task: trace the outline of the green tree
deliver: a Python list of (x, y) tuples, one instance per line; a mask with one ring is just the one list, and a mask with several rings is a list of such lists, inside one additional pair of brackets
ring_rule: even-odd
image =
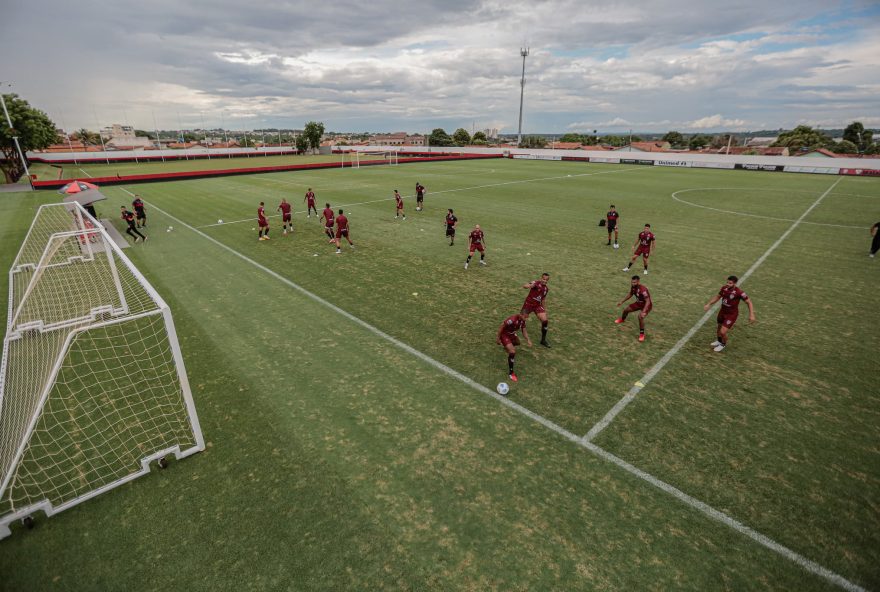
[(843, 133), (843, 140), (851, 143), (856, 146), (857, 150), (853, 152), (865, 152), (867, 148), (871, 146), (873, 142), (873, 130), (865, 130), (864, 126), (859, 122), (853, 122), (846, 127)]
[(322, 122), (309, 121), (305, 124), (303, 136), (307, 138), (309, 147), (311, 148), (313, 152), (316, 152), (320, 146), (321, 140), (323, 136), (325, 128)]
[(834, 144), (832, 139), (824, 133), (809, 126), (801, 125), (792, 130), (781, 133), (777, 139), (773, 144), (774, 147), (788, 147), (791, 153), (799, 151), (808, 151), (823, 148), (831, 148)]
[(567, 133), (559, 138), (558, 142), (569, 143), (578, 143), (583, 144), (585, 138), (581, 134), (573, 133)]
[(308, 149), (309, 143), (309, 139), (305, 135), (301, 134), (295, 137), (295, 146), (297, 150), (300, 154), (305, 154)]
[(699, 150), (707, 146), (711, 143), (712, 139), (711, 137), (703, 134), (696, 134), (690, 138), (688, 144), (689, 149), (694, 150)]
[(136, 129), (135, 132), (135, 136), (137, 137), (141, 137), (154, 138), (155, 134), (144, 130), (140, 130)]
[(92, 132), (82, 127), (71, 135), (85, 146), (96, 146), (101, 144), (101, 139), (99, 134), (95, 132)]
[(868, 146), (864, 152), (864, 154), (874, 155), (876, 154), (880, 154), (880, 143), (874, 143), (869, 146)]
[(12, 124), (12, 128), (8, 127), (4, 116), (0, 121), (0, 167), (3, 171), (6, 182), (11, 183), (16, 182), (24, 173), (24, 167), (20, 160), (13, 137), (18, 137), (19, 145), (26, 158), (27, 151), (42, 149), (58, 141), (56, 127), (46, 113), (30, 106), (28, 102), (20, 98), (15, 94), (5, 94), (4, 98)]
[(485, 144), (489, 141), (483, 131), (476, 131), (470, 140), (474, 143), (481, 142)]
[(471, 140), (470, 134), (463, 128), (458, 128), (453, 135), (453, 140), (457, 146), (465, 146), (469, 144)]
[(711, 141), (711, 147), (718, 149), (722, 149), (727, 147), (728, 145), (732, 147), (740, 145), (737, 137), (731, 134), (717, 134)]
[(669, 131), (663, 136), (662, 140), (670, 143), (673, 148), (678, 148), (678, 149), (686, 147), (689, 143), (687, 141), (681, 133), (677, 131)]
[(435, 128), (431, 133), (429, 137), (429, 146), (452, 146), (454, 143), (453, 139), (441, 128)]
[(524, 136), (521, 143), (519, 145), (520, 148), (545, 148), (547, 144), (547, 140), (541, 136)]
[(835, 144), (831, 149), (834, 153), (841, 154), (855, 154), (859, 153), (859, 147), (854, 143), (845, 139)]

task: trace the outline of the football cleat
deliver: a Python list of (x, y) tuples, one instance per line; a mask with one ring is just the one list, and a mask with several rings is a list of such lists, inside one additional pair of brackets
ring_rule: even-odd
[(338, 248), (335, 252), (335, 254), (340, 254), (343, 252), (339, 249)]
[(546, 340), (542, 340), (541, 342), (540, 340), (540, 345), (541, 345), (547, 348), (551, 348), (551, 346)]
[(647, 275), (649, 273), (647, 268), (643, 270), (643, 275)]
[(710, 347), (714, 347), (713, 348), (719, 345), (721, 345), (721, 342), (717, 340), (715, 341), (713, 341), (710, 345)]
[(621, 270), (625, 272), (629, 271), (629, 267), (626, 267)]
[(645, 340), (645, 335), (644, 333), (640, 333), (638, 339), (639, 342), (644, 342)]
[(483, 266), (487, 265), (485, 261), (481, 260), (479, 261), (480, 265), (485, 265)]
[(467, 270), (469, 265), (470, 264), (466, 263), (464, 265), (464, 269)]
[(615, 324), (620, 324), (625, 322), (625, 319), (621, 318), (618, 318), (614, 320)]
[(719, 343), (719, 345), (715, 346), (714, 349), (715, 352), (720, 352), (724, 350), (726, 346), (723, 344)]
[(515, 373), (511, 373), (510, 375), (509, 373), (509, 379), (513, 382), (515, 383), (518, 382), (518, 379)]

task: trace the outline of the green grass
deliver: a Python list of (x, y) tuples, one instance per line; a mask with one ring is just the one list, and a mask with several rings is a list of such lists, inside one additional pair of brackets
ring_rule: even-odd
[[(259, 175), (137, 186), (148, 205), (150, 241), (127, 251), (172, 307), (208, 450), (0, 541), (0, 570), (10, 589), (416, 589), (420, 590), (831, 589), (823, 580), (380, 339), (158, 212), (159, 208), (195, 227), (252, 218), (261, 199), (271, 212), (282, 196), (299, 205), (306, 187), (314, 187), (320, 201), (346, 205), (357, 250), (334, 256), (313, 219), (296, 214), (296, 235), (284, 238), (274, 217), (271, 242), (257, 242), (252, 221), (204, 227), (203, 232), (483, 385), (504, 381), (507, 364), (493, 337), (501, 321), (523, 303), (521, 284), (549, 271), (552, 350), (521, 348), (512, 400), (577, 434), (585, 434), (703, 314), (702, 307), (730, 273), (743, 274), (838, 177), (514, 161), (483, 161)], [(754, 298), (759, 323), (737, 325), (726, 353), (711, 353), (711, 321), (597, 439), (599, 445), (862, 586), (880, 587), (878, 409), (872, 358), (879, 344), (876, 334), (876, 263), (866, 257), (869, 226), (880, 213), (880, 181), (845, 177), (804, 221), (860, 228), (801, 224), (742, 287)], [(621, 272), (632, 239), (645, 221), (653, 225), (659, 241), (647, 283), (655, 300), (646, 343), (638, 344), (634, 325), (614, 326), (615, 303), (627, 293), (629, 274)], [(39, 192), (0, 199), (0, 262), (8, 268), (38, 203), (57, 196)], [(488, 267), (464, 270), (465, 234), (477, 222), (486, 230)], [(407, 197), (407, 222), (393, 220), (393, 188), (409, 196), (417, 179), (428, 187), (427, 210), (418, 214)], [(613, 252), (597, 222), (612, 201), (620, 209), (623, 248)], [(455, 248), (447, 246), (441, 222), (447, 206), (462, 220)], [(713, 187), (680, 195), (695, 204), (783, 220), (728, 214), (675, 202), (673, 191)], [(106, 210), (111, 214), (131, 197), (111, 186)]]
[[(226, 158), (214, 157), (210, 159), (198, 158), (200, 159), (138, 162), (72, 164), (63, 164), (62, 178), (87, 180), (92, 177), (137, 175), (192, 171), (214, 170), (296, 165), (324, 162), (342, 163), (342, 155), (286, 155), (284, 156), (261, 156)], [(57, 179), (59, 175), (58, 169), (47, 165), (33, 165), (37, 167), (32, 172), (39, 174), (39, 180), (50, 180)], [(370, 160), (381, 159), (381, 155), (364, 155), (361, 160)]]

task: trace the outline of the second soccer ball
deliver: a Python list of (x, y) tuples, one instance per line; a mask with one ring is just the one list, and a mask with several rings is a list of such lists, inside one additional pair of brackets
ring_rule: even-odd
[(509, 391), (509, 387), (507, 383), (502, 382), (497, 385), (496, 390), (501, 396), (506, 395)]

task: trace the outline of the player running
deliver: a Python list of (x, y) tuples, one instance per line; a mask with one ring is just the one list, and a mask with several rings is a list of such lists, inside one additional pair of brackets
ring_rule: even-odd
[(526, 327), (526, 315), (521, 313), (510, 316), (506, 319), (499, 328), (496, 339), (496, 343), (503, 346), (507, 352), (508, 356), (509, 379), (513, 382), (519, 382), (514, 370), (516, 350), (515, 346), (521, 345), (517, 332), (520, 331), (530, 347), (532, 343), (528, 335)]
[(649, 292), (646, 286), (640, 284), (640, 277), (634, 274), (631, 279), (631, 288), (628, 295), (617, 303), (618, 307), (631, 298), (635, 296), (635, 301), (622, 311), (621, 316), (615, 320), (616, 325), (624, 323), (629, 313), (639, 310), (639, 333), (638, 342), (645, 342), (645, 319), (652, 309), (653, 303)]
[(453, 209), (449, 208), (445, 220), (446, 231), (446, 235), (450, 240), (449, 246), (454, 246), (454, 241), (456, 230), (456, 226), (458, 221), (457, 217), (453, 214)]
[(136, 194), (132, 203), (137, 223), (137, 228), (146, 228), (146, 222), (145, 205), (140, 196)]
[(643, 274), (648, 275), (648, 262), (649, 256), (655, 251), (655, 235), (651, 232), (651, 228), (650, 224), (646, 224), (643, 231), (639, 234), (633, 246), (633, 255), (630, 262), (622, 271), (628, 271), (633, 264), (640, 255), (642, 256), (644, 269)]
[(873, 224), (871, 229), (872, 243), (869, 255), (873, 259), (880, 248), (880, 222)]
[(613, 248), (615, 249), (619, 248), (618, 239), (618, 234), (619, 230), (618, 225), (619, 214), (616, 210), (615, 205), (611, 204), (609, 210), (606, 214), (608, 238), (607, 246), (611, 244), (612, 231), (614, 235), (614, 243)]
[(317, 218), (318, 216), (318, 212), (316, 208), (316, 197), (310, 186), (304, 197), (304, 201), (306, 202), (307, 206), (307, 218), (310, 218), (313, 209)]
[(133, 237), (135, 243), (141, 240), (146, 241), (148, 238), (138, 231), (135, 224), (135, 214), (128, 210), (127, 210), (125, 206), (121, 206), (121, 217), (127, 224), (126, 233)]
[(749, 310), (749, 324), (754, 323), (756, 319), (752, 299), (736, 285), (738, 281), (737, 276), (732, 275), (727, 278), (727, 282), (713, 298), (703, 307), (707, 312), (715, 303), (721, 300), (721, 306), (717, 318), (717, 339), (710, 344), (716, 353), (724, 350), (728, 342), (728, 332), (735, 325), (739, 311), (739, 301), (745, 301)]
[(541, 339), (540, 344), (547, 348), (551, 347), (546, 339), (548, 328), (548, 317), (544, 306), (549, 289), (547, 285), (550, 276), (549, 273), (543, 273), (540, 279), (524, 284), (522, 287), (530, 290), (521, 309), (521, 314), (528, 318), (529, 314), (534, 312), (541, 322)]
[(415, 189), (416, 191), (416, 197), (417, 205), (416, 210), (421, 212), (424, 208), (424, 202), (425, 188), (417, 180)]
[(325, 233), (331, 240), (334, 239), (334, 233), (333, 229), (334, 225), (334, 213), (331, 208), (329, 203), (325, 203), (325, 208), (322, 213), (319, 221), (324, 221), (325, 227), (324, 226)]
[(287, 202), (285, 198), (282, 198), (281, 202), (275, 211), (281, 211), (282, 213), (283, 235), (288, 235), (288, 227), (291, 234), (293, 230), (291, 209), (291, 205)]
[(403, 198), (400, 194), (396, 188), (394, 191), (394, 198), (396, 202), (396, 211), (395, 220), (402, 216), (403, 220), (406, 221), (406, 216), (404, 210)]
[(484, 260), (485, 254), (485, 241), (483, 232), (478, 223), (469, 235), (469, 254), (464, 265), (464, 269), (468, 269), (469, 263), (474, 254), (475, 250), (480, 252), (480, 259), (479, 263), (482, 265), (486, 265)]
[(349, 229), (347, 217), (344, 214), (343, 209), (339, 209), (338, 214), (335, 219), (337, 227), (335, 235), (330, 241), (331, 243), (335, 243), (336, 247), (336, 254), (341, 254), (340, 244), (341, 244), (340, 238), (344, 237), (353, 250), (355, 248), (349, 236)]
[(258, 240), (263, 241), (270, 240), (269, 235), (269, 223), (267, 218), (265, 214), (264, 206), (264, 202), (260, 202), (258, 210), (258, 223), (259, 229), (258, 236)]

